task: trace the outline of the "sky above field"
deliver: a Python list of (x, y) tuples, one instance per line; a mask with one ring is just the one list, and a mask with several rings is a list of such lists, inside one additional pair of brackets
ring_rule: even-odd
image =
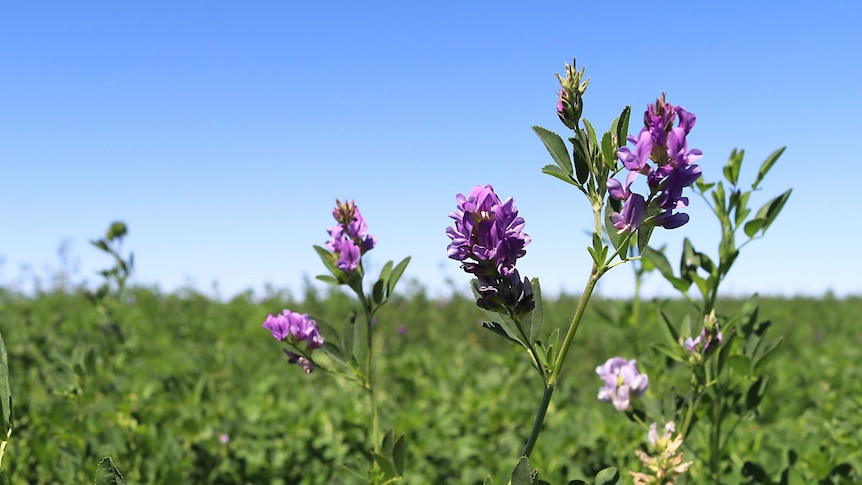
[[(324, 268), (311, 247), (326, 241), (335, 199), (355, 199), (379, 243), (366, 260), (373, 274), (388, 260), (414, 257), (406, 274), (437, 294), (466, 289), (470, 278), (446, 257), (448, 214), (455, 206), (455, 194), (491, 183), (502, 197), (513, 196), (533, 240), (519, 266), (522, 274), (539, 277), (546, 292), (580, 292), (589, 272), (588, 236), (592, 215), (578, 190), (540, 172), (551, 160), (530, 126), (539, 124), (564, 134), (555, 112), (558, 73), (575, 57), (591, 79), (583, 115), (604, 132), (625, 105), (633, 105), (631, 132), (637, 132), (644, 108), (662, 93), (698, 116), (688, 143), (705, 153), (699, 163), (707, 180), (717, 180), (733, 147), (746, 149), (741, 181), (749, 183), (762, 161), (779, 146), (788, 148), (751, 202), (755, 208), (792, 186), (792, 196), (766, 237), (746, 246), (723, 287), (728, 294), (757, 293), (776, 295), (862, 294), (857, 198), (862, 178), (853, 149), (861, 135), (862, 4), (854, 2), (698, 2), (667, 4), (640, 2), (52, 2), (7, 2), (0, 12), (0, 284), (27, 287), (35, 276), (45, 280), (64, 266), (57, 254), (63, 240), (74, 279), (97, 282), (96, 271), (111, 262), (87, 242), (102, 235), (112, 220), (126, 220), (131, 232), (123, 248), (136, 254), (136, 282), (170, 291), (186, 286), (227, 297), (250, 288), (259, 292), (265, 284), (297, 291)], [(690, 224), (672, 231), (656, 231), (654, 245), (666, 244), (670, 260), (678, 262), (682, 239), (688, 236), (696, 248), (715, 257), (719, 234), (717, 221), (702, 200), (692, 197)], [(610, 297), (632, 294), (631, 270), (622, 266), (603, 279), (598, 292)], [(647, 294), (673, 294), (669, 286), (655, 275), (645, 284)]]

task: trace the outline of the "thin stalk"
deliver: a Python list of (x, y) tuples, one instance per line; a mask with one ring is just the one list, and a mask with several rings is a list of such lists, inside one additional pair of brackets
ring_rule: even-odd
[(373, 450), (375, 454), (379, 454), (380, 441), (379, 430), (379, 424), (378, 411), (374, 386), (373, 355), (372, 318), (370, 308), (365, 304), (366, 328), (367, 350), (366, 366), (368, 371), (367, 376), (367, 386), (371, 406), (372, 420)]
[(371, 410), (373, 449), (374, 454), (380, 454), (380, 449), (379, 424), (378, 411), (374, 386), (373, 355), (373, 344), (372, 321), (373, 311), (371, 307), (371, 303), (367, 300), (361, 287), (354, 288), (361, 303), (365, 314), (366, 332), (366, 376), (364, 386), (368, 392)]
[(545, 385), (545, 389), (527, 442), (521, 455), (529, 457), (537, 441), (554, 390), (558, 381), (562, 366), (585, 311), (589, 299), (602, 272), (593, 264), (592, 271), (580, 300), (561, 347), (550, 376)]
[(594, 264), (591, 273), (566, 334), (555, 362), (554, 368), (549, 379), (549, 385), (555, 386), (558, 379), (564, 362), (585, 311), (588, 301), (598, 281), (602, 274)]
[(555, 387), (554, 385), (546, 384), (544, 390), (541, 402), (537, 411), (531, 431), (524, 449), (521, 455), (529, 457), (537, 441), (542, 425), (545, 416)]

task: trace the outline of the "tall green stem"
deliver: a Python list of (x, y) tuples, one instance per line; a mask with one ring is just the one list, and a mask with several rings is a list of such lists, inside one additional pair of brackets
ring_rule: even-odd
[(603, 272), (594, 264), (591, 273), (574, 315), (561, 346), (552, 371), (545, 385), (545, 389), (527, 442), (522, 455), (529, 457), (537, 440), (554, 390), (558, 381), (562, 366), (583, 316), (589, 299)]
[(369, 395), (372, 417), (373, 450), (375, 454), (380, 454), (380, 449), (379, 422), (377, 405), (374, 384), (373, 357), (373, 352), (372, 313), (368, 303), (364, 301), (363, 304), (365, 312), (366, 328), (367, 355), (366, 364), (367, 372), (366, 385)]
[(555, 386), (546, 384), (544, 390), (543, 396), (536, 414), (531, 432), (522, 454), (524, 456), (529, 457), (538, 438), (547, 409), (549, 406), (550, 402)]

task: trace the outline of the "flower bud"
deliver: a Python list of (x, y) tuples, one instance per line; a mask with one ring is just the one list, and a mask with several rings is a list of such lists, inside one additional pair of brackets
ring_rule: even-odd
[(583, 67), (580, 71), (576, 71), (575, 64), (575, 59), (572, 65), (566, 64), (565, 78), (556, 73), (557, 77), (561, 85), (561, 89), (558, 94), (557, 111), (560, 120), (569, 128), (575, 130), (583, 111), (583, 104), (582, 97), (589, 83), (589, 78), (582, 82), (584, 71)]

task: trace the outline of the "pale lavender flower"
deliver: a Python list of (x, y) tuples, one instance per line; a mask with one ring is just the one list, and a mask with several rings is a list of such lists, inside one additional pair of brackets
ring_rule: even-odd
[(723, 340), (723, 333), (716, 327), (714, 330), (715, 334), (712, 336), (705, 325), (700, 333), (696, 338), (689, 337), (684, 340), (683, 344), (688, 351), (694, 354), (699, 352), (705, 355), (715, 349)]
[(697, 351), (697, 347), (701, 341), (703, 335), (699, 335), (695, 338), (687, 337), (684, 342), (684, 346), (689, 352), (694, 353)]
[(218, 438), (220, 443), (225, 445), (229, 443), (230, 439), (230, 436), (227, 434), (222, 433), (224, 434), (220, 434)]
[(635, 359), (629, 360), (619, 357), (613, 357), (604, 364), (596, 368), (597, 375), (604, 380), (605, 384), (599, 391), (598, 398), (606, 402), (612, 402), (617, 410), (626, 411), (631, 409), (631, 398), (639, 396), (648, 388), (649, 382), (646, 374), (641, 374), (637, 368)]

